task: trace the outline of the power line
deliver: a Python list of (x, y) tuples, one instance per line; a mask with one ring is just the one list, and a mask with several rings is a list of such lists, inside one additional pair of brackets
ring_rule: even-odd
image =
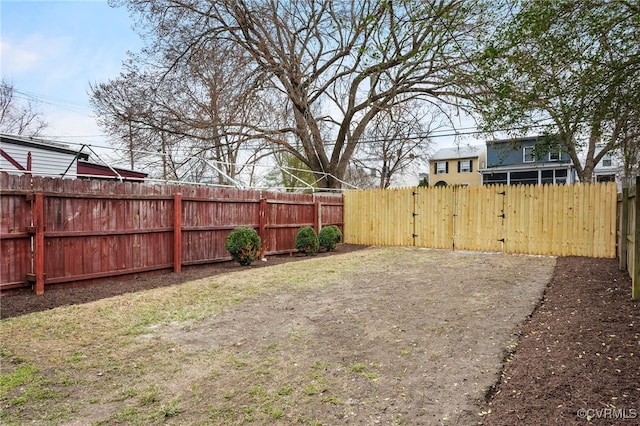
[(34, 93), (34, 92), (23, 91), (21, 90), (13, 89), (13, 92), (23, 95), (36, 100), (46, 100), (50, 102), (56, 102), (59, 104), (64, 104), (80, 106), (84, 106), (86, 105), (75, 102), (52, 96)]
[(86, 116), (91, 117), (86, 110), (82, 110), (68, 105), (86, 106), (81, 104), (57, 99), (57, 98), (40, 95), (31, 94), (14, 89), (14, 93), (18, 94), (15, 98), (29, 101), (33, 100), (39, 103), (53, 106)]

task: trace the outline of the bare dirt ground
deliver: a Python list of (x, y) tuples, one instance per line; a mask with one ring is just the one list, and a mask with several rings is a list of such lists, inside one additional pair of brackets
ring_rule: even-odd
[[(338, 286), (296, 294), (281, 294), (269, 300), (244, 304), (224, 315), (212, 317), (195, 326), (167, 328), (163, 336), (180, 346), (194, 350), (231, 349), (238, 355), (261, 353), (270, 342), (277, 342), (278, 351), (290, 359), (289, 374), (316, 366), (325, 381), (332, 404), (300, 404), (304, 418), (322, 419), (323, 424), (438, 424), (445, 421), (454, 424), (472, 424), (477, 418), (477, 408), (487, 390), (495, 382), (504, 354), (504, 348), (513, 343), (513, 332), (536, 304), (552, 270), (553, 260), (519, 256), (410, 250), (410, 256), (417, 259), (405, 268), (395, 268), (393, 264), (376, 271), (364, 271)], [(224, 386), (232, 387), (237, 378), (230, 374)], [(328, 383), (339, 383), (335, 390)], [(321, 383), (317, 392), (323, 394)]]
[[(558, 258), (552, 275), (553, 259), (519, 256), (427, 250), (395, 250), (395, 262), (361, 257), (362, 268), (348, 280), (300, 292), (277, 291), (267, 298), (248, 300), (197, 323), (176, 322), (157, 326), (149, 337), (160, 357), (177, 357), (187, 367), (170, 365), (172, 373), (158, 380), (155, 368), (147, 371), (148, 380), (121, 377), (110, 371), (113, 383), (130, 380), (130, 386), (114, 384), (88, 404), (84, 395), (92, 392), (85, 379), (69, 393), (78, 413), (46, 416), (45, 409), (25, 403), (13, 404), (16, 390), (2, 397), (2, 421), (8, 424), (246, 424), (423, 424), (427, 425), (640, 424), (640, 303), (630, 300), (630, 280), (613, 259)], [(0, 299), (3, 319), (66, 305), (83, 304), (127, 293), (171, 286), (242, 269), (230, 262), (170, 275), (90, 287), (49, 291), (41, 298), (25, 292)], [(299, 256), (278, 256), (250, 268), (257, 271), (268, 266), (309, 259)], [(181, 405), (148, 412), (142, 408), (154, 405), (146, 401), (168, 399)], [(362, 250), (366, 247), (342, 245), (337, 253), (319, 255), (315, 259)], [(23, 362), (29, 355), (15, 354), (2, 361), (6, 365)], [(151, 355), (144, 352), (125, 360), (133, 363)]]

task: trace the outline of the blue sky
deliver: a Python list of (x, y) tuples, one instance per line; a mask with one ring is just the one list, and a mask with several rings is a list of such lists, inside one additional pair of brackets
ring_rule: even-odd
[(37, 99), (39, 107), (49, 125), (43, 133), (43, 137), (75, 143), (104, 144), (107, 138), (103, 136), (92, 115), (88, 100), (89, 83), (104, 82), (118, 76), (128, 51), (137, 51), (142, 47), (142, 42), (132, 28), (133, 21), (124, 7), (112, 8), (104, 1), (93, 0), (75, 1), (27, 1), (1, 0), (0, 5), (0, 68), (3, 79), (13, 84), (17, 97)]

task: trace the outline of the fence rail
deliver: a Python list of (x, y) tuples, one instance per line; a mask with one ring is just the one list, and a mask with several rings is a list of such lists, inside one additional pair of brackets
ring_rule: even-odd
[(530, 254), (568, 256), (572, 255), (613, 258), (616, 254), (616, 185), (612, 183), (564, 185), (527, 185), (511, 186), (501, 185), (458, 187), (412, 188), (344, 192), (345, 243), (391, 245), (413, 245), (421, 247), (444, 248)]
[(342, 228), (342, 196), (282, 193), (207, 187), (167, 185), (149, 185), (137, 183), (88, 180), (69, 180), (0, 174), (0, 253), (0, 291), (34, 285), (38, 294), (42, 293), (46, 285), (62, 285), (70, 283), (87, 282), (120, 276), (181, 270), (183, 266), (211, 263), (231, 259), (224, 246), (229, 231), (238, 226), (254, 227), (262, 238), (263, 256), (295, 251), (295, 236), (299, 226), (310, 225), (319, 230), (322, 225), (336, 225)]

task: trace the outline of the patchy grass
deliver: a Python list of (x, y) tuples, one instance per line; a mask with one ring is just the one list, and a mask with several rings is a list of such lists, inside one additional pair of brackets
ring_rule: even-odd
[[(334, 256), (329, 259), (314, 259), (257, 270), (248, 270), (158, 289), (120, 296), (83, 305), (63, 307), (2, 321), (2, 375), (0, 379), (0, 396), (5, 407), (0, 415), (4, 424), (22, 424), (30, 419), (57, 417), (63, 412), (73, 415), (92, 410), (92, 406), (124, 402), (131, 405), (113, 409), (110, 414), (96, 424), (161, 422), (180, 415), (183, 411), (179, 400), (173, 397), (164, 380), (174, 374), (180, 374), (181, 362), (188, 362), (189, 355), (154, 337), (155, 330), (164, 325), (175, 323), (192, 323), (223, 312), (233, 306), (248, 300), (268, 297), (275, 292), (287, 291), (296, 292), (326, 286), (361, 268), (360, 261), (373, 262), (382, 254), (373, 251), (364, 256)], [(247, 372), (247, 379), (254, 382), (269, 374), (258, 360), (227, 353), (225, 367)], [(290, 396), (294, 387), (284, 385), (282, 394), (264, 395), (246, 392), (269, 418), (278, 419), (284, 415), (283, 408), (273, 406), (280, 398)], [(293, 327), (290, 340), (304, 339), (305, 329)], [(211, 408), (212, 419), (229, 414), (229, 408)], [(257, 418), (256, 409), (241, 410), (244, 418)], [(277, 350), (277, 342), (270, 342), (265, 347), (271, 351)], [(221, 351), (212, 359), (218, 362), (225, 354)], [(82, 398), (76, 398), (78, 390), (83, 392)], [(226, 395), (243, 393), (239, 390)], [(211, 370), (211, 376), (219, 374)]]
[[(396, 248), (373, 249), (232, 273), (172, 286), (110, 298), (82, 305), (68, 306), (1, 321), (0, 422), (5, 425), (76, 423), (97, 425), (120, 424), (291, 424), (314, 425), (342, 423), (350, 416), (381, 419), (383, 423), (398, 423), (401, 416), (384, 401), (417, 406), (424, 403), (408, 396), (400, 381), (407, 371), (440, 373), (425, 363), (441, 358), (427, 344), (441, 345), (451, 334), (451, 326), (462, 314), (479, 312), (483, 322), (505, 296), (501, 284), (481, 297), (460, 286), (450, 286), (444, 292), (423, 283), (424, 270), (455, 268), (484, 257), (480, 255)], [(525, 263), (533, 269), (535, 261), (518, 259), (507, 272), (517, 275)], [(504, 275), (501, 259), (479, 267)], [(435, 316), (436, 309), (449, 309), (447, 303), (456, 305), (451, 318)], [(552, 260), (537, 260), (546, 270), (552, 268)], [(416, 324), (403, 324), (398, 312)], [(423, 320), (424, 311), (430, 310), (431, 321)], [(503, 351), (497, 346), (495, 357), (498, 361)], [(524, 309), (522, 319), (530, 310)]]

